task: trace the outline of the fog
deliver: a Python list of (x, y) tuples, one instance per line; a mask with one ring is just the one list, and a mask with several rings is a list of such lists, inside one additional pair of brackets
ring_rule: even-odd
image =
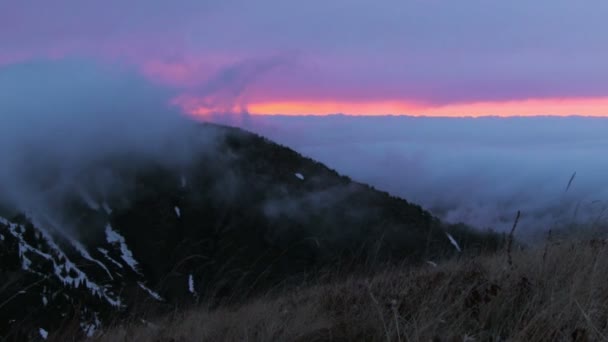
[(188, 150), (175, 150), (176, 137), (180, 137), (192, 126), (189, 119), (179, 113), (178, 109), (170, 107), (170, 100), (174, 95), (171, 90), (154, 86), (127, 68), (119, 65), (103, 66), (92, 62), (75, 60), (17, 63), (0, 68), (0, 154), (1, 158), (0, 179), (0, 207), (6, 212), (24, 212), (30, 215), (40, 215), (55, 220), (61, 219), (58, 213), (62, 196), (69, 192), (78, 191), (85, 201), (90, 202), (91, 192), (103, 193), (118, 186), (119, 181), (108, 168), (93, 167), (109, 159), (118, 157), (133, 160), (152, 158), (177, 164), (188, 159)]
[[(576, 117), (560, 118), (553, 117), (517, 118), (477, 118), (353, 117), (338, 115), (327, 117), (258, 117), (254, 130), (321, 162), (355, 179), (422, 205), (444, 220), (455, 223), (462, 222), (479, 227), (504, 231), (511, 228), (517, 211), (521, 209), (520, 229), (525, 233), (533, 233), (575, 223), (590, 225), (602, 223), (608, 203), (608, 160), (605, 156), (608, 146), (608, 119)], [(575, 172), (570, 187), (566, 187)]]

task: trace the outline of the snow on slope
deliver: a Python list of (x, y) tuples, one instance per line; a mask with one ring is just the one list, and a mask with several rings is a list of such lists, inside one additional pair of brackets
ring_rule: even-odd
[[(145, 279), (138, 269), (138, 265), (124, 238), (108, 224), (105, 229), (106, 239), (87, 245), (71, 236), (67, 232), (58, 230), (55, 222), (41, 215), (37, 219), (30, 219), (30, 224), (22, 224), (0, 217), (0, 228), (3, 238), (0, 242), (0, 252), (14, 250), (16, 258), (12, 267), (19, 267), (25, 272), (35, 276), (33, 283), (29, 280), (24, 285), (20, 285), (13, 290), (19, 296), (9, 301), (19, 302), (23, 298), (27, 304), (27, 298), (36, 297), (40, 304), (40, 308), (51, 321), (55, 318), (60, 320), (66, 315), (60, 307), (70, 307), (78, 302), (80, 312), (76, 313), (82, 333), (86, 336), (91, 337), (102, 328), (102, 317), (99, 310), (122, 310), (128, 307), (128, 301), (120, 296), (126, 288), (139, 289), (159, 301), (164, 301), (162, 296), (145, 285)], [(45, 333), (51, 337), (55, 324), (46, 322), (43, 329), (34, 332), (41, 338)], [(17, 312), (5, 312), (7, 318), (19, 318), (19, 304), (16, 304)], [(125, 274), (124, 270), (132, 268), (136, 273)], [(90, 307), (85, 298), (91, 298)], [(119, 255), (122, 259), (114, 259)]]
[(138, 282), (138, 285), (149, 294), (150, 294), (151, 297), (159, 301), (164, 301), (164, 300), (159, 294), (147, 287), (141, 282)]
[(41, 234), (43, 240), (49, 248), (49, 252), (46, 253), (28, 243), (24, 236), (26, 229), (23, 225), (16, 224), (0, 217), (0, 223), (6, 226), (13, 237), (18, 240), (19, 256), (21, 260), (23, 270), (45, 277), (49, 276), (33, 268), (32, 263), (31, 256), (37, 255), (48, 261), (52, 264), (53, 274), (62, 284), (72, 287), (77, 287), (82, 284), (88, 289), (90, 293), (98, 297), (103, 298), (111, 305), (115, 307), (121, 307), (121, 298), (112, 294), (104, 287), (91, 280), (88, 275), (79, 268), (63, 251), (57, 244), (49, 232), (44, 229), (39, 225), (34, 225), (34, 229)]
[(82, 244), (74, 239), (74, 238), (65, 236), (75, 249), (86, 259), (97, 264), (98, 265), (105, 271), (111, 280), (113, 280), (114, 279), (111, 273), (105, 264), (94, 258), (93, 258)]
[(123, 267), (123, 265), (114, 259), (110, 256), (108, 250), (104, 249), (105, 248), (98, 247), (97, 250), (104, 255), (104, 257), (118, 267), (122, 269)]
[(105, 230), (107, 242), (111, 244), (119, 244), (121, 252), (121, 257), (132, 270), (139, 274), (141, 274), (138, 268), (138, 262), (134, 258), (132, 253), (128, 247), (125, 238), (113, 229), (111, 225), (107, 223)]

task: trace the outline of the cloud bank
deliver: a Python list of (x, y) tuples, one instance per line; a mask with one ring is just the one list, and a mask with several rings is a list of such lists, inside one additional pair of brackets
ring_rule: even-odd
[[(442, 118), (329, 116), (325, 117), (257, 117), (263, 123), (254, 128), (262, 134), (320, 161), (357, 180), (420, 204), (448, 222), (464, 222), (480, 228), (490, 228), (502, 231), (510, 229), (517, 210), (522, 211), (521, 228), (529, 233), (545, 230), (561, 224), (603, 222), (608, 204), (608, 160), (604, 157), (608, 145), (608, 119), (574, 117), (562, 118), (546, 117), (524, 118)], [(566, 186), (575, 171), (576, 175), (567, 191)]]
[(115, 65), (107, 66), (79, 60), (66, 60), (53, 62), (31, 62), (7, 66), (0, 68), (0, 154), (2, 161), (0, 172), (0, 202), (6, 210), (49, 214), (53, 212), (53, 205), (59, 205), (67, 189), (78, 189), (86, 199), (86, 192), (93, 190), (84, 186), (94, 186), (96, 191), (103, 192), (116, 185), (111, 170), (93, 166), (102, 164), (111, 158), (126, 158), (130, 160), (141, 160), (152, 159), (176, 163), (187, 160), (189, 151), (177, 148), (177, 139), (187, 133), (192, 126), (189, 119), (180, 114), (179, 109), (168, 106), (173, 94), (170, 90), (154, 86), (127, 68)]

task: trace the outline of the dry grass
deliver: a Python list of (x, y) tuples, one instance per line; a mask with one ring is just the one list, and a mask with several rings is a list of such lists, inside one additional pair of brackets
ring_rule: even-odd
[(435, 267), (427, 265), (412, 269), (396, 268), (367, 277), (353, 277), (329, 284), (312, 286), (287, 293), (281, 296), (260, 298), (238, 307), (209, 310), (203, 308), (173, 315), (156, 321), (155, 325), (131, 324), (116, 327), (98, 337), (99, 341), (364, 341), (500, 341), (504, 340), (527, 341), (595, 341), (608, 339), (608, 246), (604, 240), (553, 242), (548, 245), (523, 251), (512, 251), (512, 267), (504, 254), (448, 261)]

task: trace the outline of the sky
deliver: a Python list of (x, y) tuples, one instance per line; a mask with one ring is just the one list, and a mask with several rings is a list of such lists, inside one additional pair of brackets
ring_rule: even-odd
[(171, 87), (177, 92), (172, 101), (184, 111), (204, 116), (217, 112), (246, 112), (254, 114), (320, 114), (343, 113), (357, 115), (401, 114), (446, 116), (521, 115), (608, 115), (608, 34), (608, 2), (601, 0), (578, 2), (568, 0), (508, 1), (462, 0), (320, 0), (298, 1), (270, 0), (171, 0), (96, 1), (56, 0), (51, 3), (34, 0), (5, 0), (0, 3), (0, 68), (31, 60), (92, 59), (103, 63), (125, 65), (136, 70), (152, 82)]

